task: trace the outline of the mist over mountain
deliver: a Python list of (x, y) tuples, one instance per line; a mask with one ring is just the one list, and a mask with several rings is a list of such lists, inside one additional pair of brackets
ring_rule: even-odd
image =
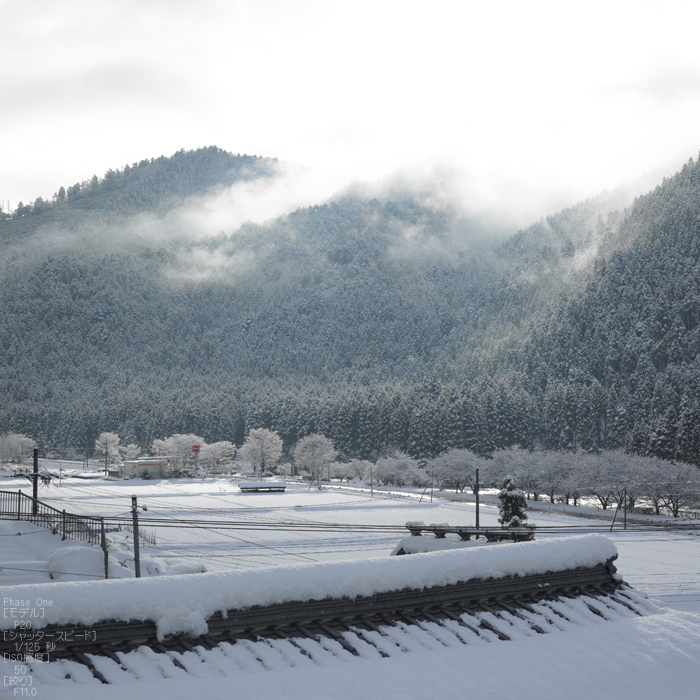
[(305, 434), (322, 431), (348, 456), (372, 457), (397, 448), (425, 458), (451, 447), (468, 447), (482, 454), (511, 445), (593, 450), (626, 445), (636, 451), (699, 461), (698, 282), (699, 174), (696, 162), (632, 204), (608, 193), (557, 213), (508, 238), (447, 201), (409, 189), (372, 197), (355, 190), (261, 223), (239, 223), (222, 232), (196, 218), (232, 188), (275, 182), (281, 175), (275, 160), (229, 154), (213, 147), (148, 161), (59, 192), (50, 203), (36, 201), (0, 221), (0, 246), (4, 258), (0, 280), (0, 429), (31, 434), (45, 452), (89, 451), (99, 433), (109, 429), (146, 448), (153, 439), (193, 431), (208, 440), (228, 439), (240, 444), (251, 426), (277, 429), (288, 447)]

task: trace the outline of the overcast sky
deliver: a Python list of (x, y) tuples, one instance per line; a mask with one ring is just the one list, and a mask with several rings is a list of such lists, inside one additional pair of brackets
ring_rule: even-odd
[(0, 199), (26, 203), (125, 163), (213, 144), (233, 152), (272, 156), (313, 167), (329, 189), (357, 179), (375, 181), (395, 171), (453, 173), (461, 195), (488, 208), (514, 207), (538, 215), (650, 172), (670, 173), (700, 150), (700, 90), (699, 11), (695, 2), (551, 2), (336, 0), (0, 0)]

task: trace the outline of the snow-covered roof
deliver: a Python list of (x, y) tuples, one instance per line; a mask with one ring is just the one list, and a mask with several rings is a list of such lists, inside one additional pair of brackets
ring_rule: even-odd
[[(408, 557), (397, 557), (281, 567), (260, 571), (213, 573), (136, 579), (38, 584), (0, 588), (0, 598), (43, 599), (52, 601), (52, 605), (44, 607), (44, 617), (36, 620), (35, 627), (51, 624), (80, 624), (88, 626), (102, 620), (149, 620), (155, 622), (160, 636), (181, 632), (201, 635), (207, 632), (207, 619), (217, 612), (286, 602), (362, 596), (402, 589), (420, 589), (457, 583), (473, 579), (498, 578), (509, 575), (522, 576), (598, 565), (616, 556), (616, 547), (610, 540), (597, 534), (578, 537), (436, 552)], [(0, 618), (0, 630), (12, 627), (13, 619)]]

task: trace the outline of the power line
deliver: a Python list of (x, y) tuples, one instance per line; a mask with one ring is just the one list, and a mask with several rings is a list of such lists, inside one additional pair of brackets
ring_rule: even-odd
[[(242, 538), (231, 535), (223, 535), (226, 537), (237, 540), (245, 542), (251, 544), (257, 545), (259, 543), (254, 543), (249, 541)], [(284, 554), (283, 551), (271, 546), (267, 545), (259, 544), (258, 546), (266, 548), (275, 551), (280, 552)], [(311, 561), (316, 562), (316, 560), (306, 556), (298, 554), (294, 554), (294, 556)], [(195, 526), (198, 529), (204, 529), (208, 531), (211, 531), (216, 528), (205, 527), (200, 525)], [(164, 517), (170, 517), (165, 514), (161, 513)]]

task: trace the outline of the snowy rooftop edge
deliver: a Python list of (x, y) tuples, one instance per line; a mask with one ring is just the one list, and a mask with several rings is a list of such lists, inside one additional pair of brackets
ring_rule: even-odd
[(91, 625), (104, 620), (133, 621), (152, 621), (156, 623), (159, 637), (177, 633), (207, 634), (206, 620), (217, 612), (296, 601), (321, 600), (325, 598), (353, 598), (408, 588), (417, 590), (478, 579), (499, 578), (511, 575), (522, 576), (599, 565), (616, 556), (617, 550), (612, 541), (600, 535), (583, 536), (443, 551), (399, 557), (287, 566), (255, 571), (210, 573), (135, 579), (119, 579), (98, 581), (32, 584), (0, 587), (5, 613), (0, 620), (0, 630), (13, 628), (15, 620), (6, 613), (9, 607), (34, 607), (38, 598), (53, 602), (44, 608), (44, 618), (32, 618), (33, 627), (39, 628), (52, 624)]

